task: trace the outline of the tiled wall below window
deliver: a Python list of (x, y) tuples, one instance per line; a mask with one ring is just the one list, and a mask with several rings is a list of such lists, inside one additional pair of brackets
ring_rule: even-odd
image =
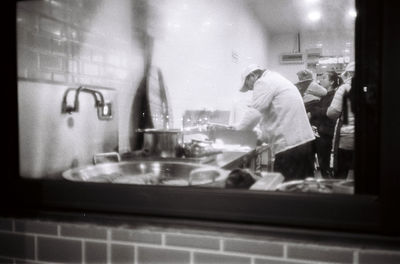
[(378, 249), (364, 246), (335, 245), (297, 240), (287, 240), (269, 236), (258, 236), (233, 233), (223, 233), (216, 231), (204, 231), (187, 228), (183, 229), (148, 226), (137, 227), (96, 225), (84, 223), (75, 223), (8, 218), (0, 218), (0, 263), (136, 263), (186, 263), (190, 264), (207, 263), (289, 264), (343, 263), (356, 264), (390, 264), (400, 263), (400, 252), (395, 250)]

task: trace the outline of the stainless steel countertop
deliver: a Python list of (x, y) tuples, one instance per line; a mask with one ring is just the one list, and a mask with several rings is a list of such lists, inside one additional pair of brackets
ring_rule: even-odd
[(162, 160), (182, 162), (197, 163), (214, 166), (224, 169), (231, 169), (239, 162), (244, 158), (251, 158), (255, 156), (257, 152), (255, 147), (247, 152), (243, 151), (224, 151), (221, 153), (217, 154), (213, 157), (205, 157), (197, 159), (191, 158), (165, 158), (145, 157), (141, 157), (121, 158), (126, 161), (135, 160)]
[(257, 154), (256, 149), (253, 149), (247, 152), (240, 152), (230, 151), (217, 154), (215, 160), (208, 163), (206, 164), (217, 166), (224, 169), (230, 169), (235, 166), (236, 163), (241, 161), (244, 157), (251, 158), (253, 157)]

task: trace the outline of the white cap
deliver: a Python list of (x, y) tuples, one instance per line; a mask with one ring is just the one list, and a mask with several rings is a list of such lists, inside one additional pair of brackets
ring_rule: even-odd
[(241, 77), (242, 78), (242, 82), (240, 87), (240, 91), (242, 92), (246, 92), (249, 90), (244, 86), (246, 78), (249, 74), (256, 70), (262, 70), (264, 69), (260, 66), (255, 64), (252, 64), (243, 69)]
[(355, 62), (350, 62), (346, 67), (344, 71), (345, 72), (354, 72), (355, 70)]

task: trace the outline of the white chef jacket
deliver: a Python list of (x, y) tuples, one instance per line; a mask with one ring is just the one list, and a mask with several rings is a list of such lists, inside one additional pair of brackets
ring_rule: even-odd
[(298, 90), (295, 85), (276, 72), (267, 70), (255, 83), (253, 94), (252, 107), (261, 113), (260, 130), (261, 128), (261, 140), (270, 144), (274, 155), (308, 142), (315, 139), (309, 120), (306, 113), (303, 100)]

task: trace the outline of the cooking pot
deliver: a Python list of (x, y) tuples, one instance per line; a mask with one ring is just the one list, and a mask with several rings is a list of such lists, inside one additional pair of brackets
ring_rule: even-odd
[(183, 134), (181, 130), (175, 129), (140, 129), (136, 131), (144, 134), (142, 151), (145, 156), (157, 157), (166, 158), (172, 158), (176, 157), (181, 147)]

